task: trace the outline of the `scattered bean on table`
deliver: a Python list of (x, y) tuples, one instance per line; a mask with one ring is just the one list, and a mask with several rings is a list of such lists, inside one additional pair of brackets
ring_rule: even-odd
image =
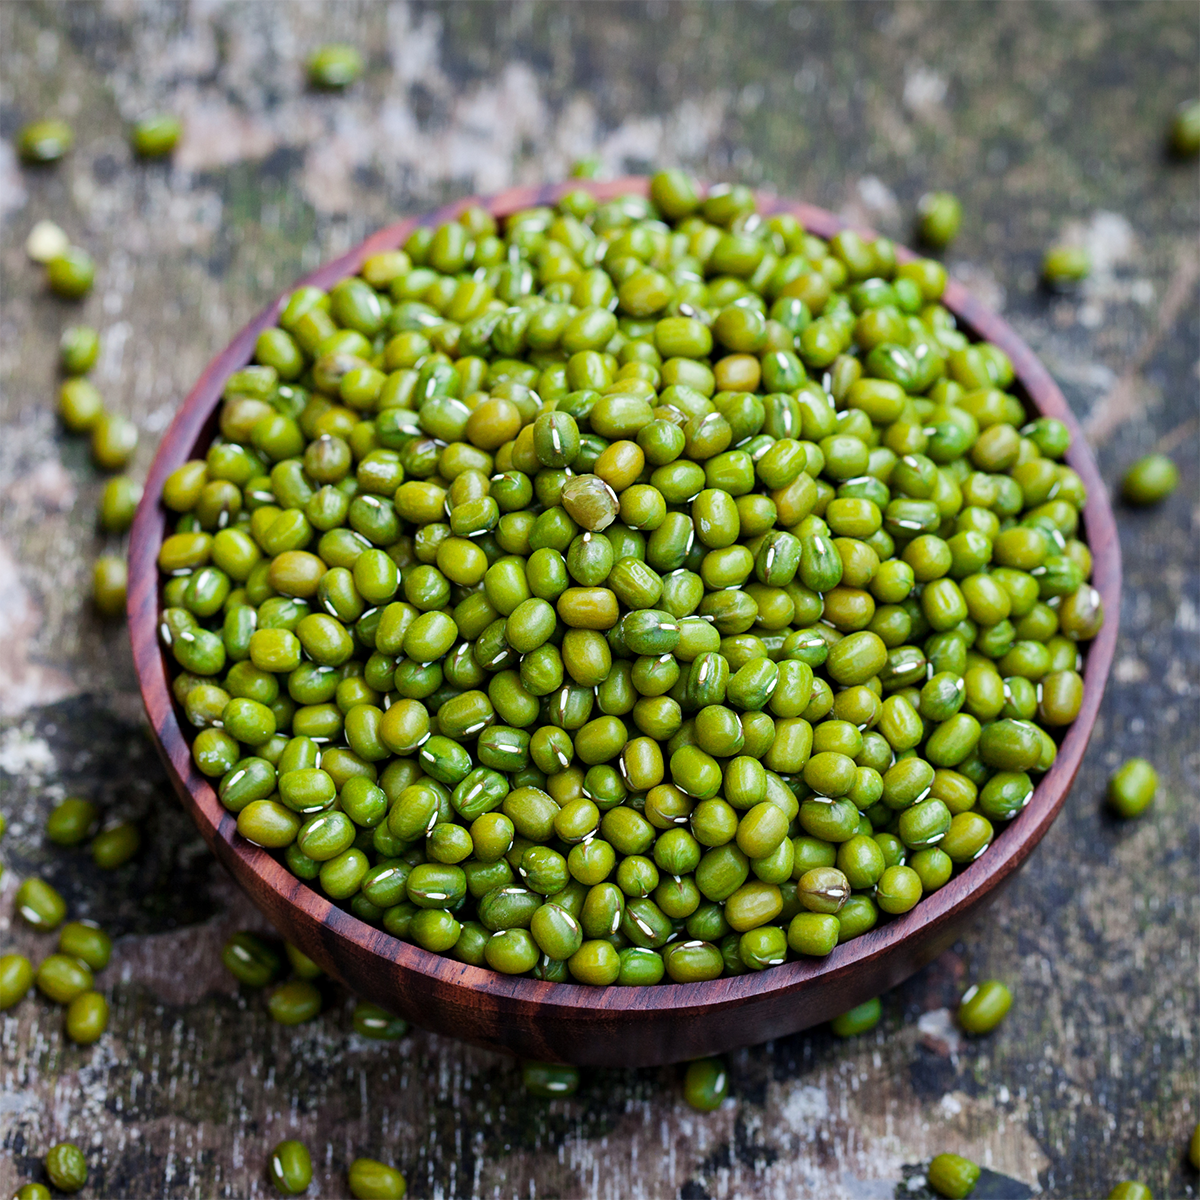
[(51, 1184), (61, 1192), (74, 1193), (82, 1189), (86, 1183), (88, 1175), (87, 1161), (81, 1150), (72, 1143), (62, 1142), (52, 1147), (45, 1156), (44, 1165)]
[(1161, 453), (1154, 453), (1141, 458), (1129, 468), (1122, 481), (1122, 496), (1129, 503), (1141, 506), (1157, 504), (1168, 497), (1176, 490), (1179, 480), (1178, 468), (1171, 458)]
[(927, 1180), (932, 1189), (948, 1200), (964, 1200), (972, 1193), (981, 1174), (980, 1167), (973, 1162), (957, 1154), (943, 1153), (933, 1158), (927, 1173)]
[(1011, 992), (1004, 984), (994, 980), (988, 980), (969, 987), (961, 999), (958, 1011), (959, 1025), (969, 1034), (980, 1035), (992, 1032), (1001, 1023), (1011, 1007), (1013, 998)]
[(919, 199), (917, 209), (918, 221), (917, 230), (921, 241), (932, 247), (940, 249), (948, 245), (957, 235), (961, 226), (962, 216), (961, 202), (951, 192), (928, 192)]

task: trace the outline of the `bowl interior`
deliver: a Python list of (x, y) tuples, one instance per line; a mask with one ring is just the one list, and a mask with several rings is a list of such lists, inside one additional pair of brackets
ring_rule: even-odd
[[(597, 988), (503, 976), (425, 951), (360, 921), (291, 875), (273, 856), (237, 837), (234, 817), (223, 809), (209, 780), (195, 769), (169, 686), (171, 672), (156, 633), (161, 594), (156, 561), (167, 518), (157, 499), (167, 475), (212, 440), (223, 386), (231, 373), (251, 361), (257, 334), (275, 323), (284, 296), (269, 305), (213, 360), (181, 407), (153, 462), (132, 532), (129, 557), (129, 624), (140, 687), (159, 747), (176, 788), (210, 846), (286, 937), (350, 987), (428, 1027), (538, 1057), (610, 1063), (662, 1062), (747, 1044), (819, 1022), (901, 981), (948, 944), (972, 910), (995, 893), (1032, 851), (1056, 816), (1077, 771), (1096, 716), (1115, 647), (1120, 586), (1120, 558), (1114, 521), (1101, 477), (1073, 414), (1044, 366), (1002, 319), (952, 280), (942, 301), (971, 336), (993, 342), (1010, 356), (1016, 375), (1014, 390), (1031, 411), (1063, 420), (1073, 437), (1066, 459), (1089, 491), (1082, 524), (1094, 559), (1093, 583), (1105, 603), (1106, 623), (1086, 652), (1083, 708), (1061, 741), (1058, 758), (1024, 811), (1001, 832), (985, 854), (911, 911), (836, 949), (827, 959), (793, 962), (761, 972), (703, 983)], [(499, 218), (534, 204), (552, 203), (568, 188), (586, 187), (600, 199), (647, 190), (648, 180), (638, 177), (603, 183), (581, 181), (469, 199), (388, 227), (299, 282), (326, 288), (358, 270), (368, 256), (400, 245), (416, 225), (436, 225), (454, 217), (468, 204), (481, 203)], [(763, 194), (760, 213), (793, 213), (809, 231), (828, 239), (846, 223), (815, 207)], [(603, 1046), (579, 1044), (580, 1030), (600, 1026), (626, 1040)], [(898, 248), (901, 260), (916, 256)]]

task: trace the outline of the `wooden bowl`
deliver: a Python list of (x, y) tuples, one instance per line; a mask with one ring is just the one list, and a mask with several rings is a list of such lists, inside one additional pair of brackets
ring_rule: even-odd
[[(811, 959), (704, 983), (598, 988), (509, 977), (433, 954), (362, 922), (295, 878), (275, 858), (235, 834), (235, 818), (223, 809), (211, 783), (195, 769), (169, 686), (169, 667), (156, 633), (161, 592), (156, 560), (167, 517), (158, 500), (166, 475), (210, 443), (224, 383), (232, 372), (250, 362), (257, 334), (274, 324), (283, 299), (269, 305), (213, 360), (177, 414), (154, 459), (132, 531), (129, 559), (128, 617), (137, 675), (155, 737), (174, 785), (210, 847), (284, 937), (353, 991), (429, 1030), (536, 1059), (613, 1066), (643, 1066), (685, 1060), (767, 1040), (823, 1022), (899, 984), (949, 946), (969, 919), (1009, 880), (1042, 838), (1065, 800), (1097, 716), (1117, 637), (1121, 568), (1115, 524), (1103, 482), (1072, 413), (1049, 373), (1009, 326), (953, 281), (943, 299), (965, 330), (1002, 348), (1014, 363), (1018, 391), (1033, 410), (1065, 421), (1074, 439), (1066, 461), (1082, 476), (1089, 497), (1082, 519), (1094, 560), (1094, 583), (1105, 602), (1106, 624), (1087, 650), (1083, 709), (1063, 739), (1056, 762), (1037, 787), (1031, 802), (980, 858), (909, 912), (834, 950), (827, 959)], [(483, 200), (474, 197), (390, 226), (300, 282), (326, 288), (357, 271), (368, 256), (400, 245), (416, 225), (435, 225), (454, 218), (467, 204), (482, 204), (498, 218), (534, 204), (552, 204), (569, 188), (587, 188), (600, 199), (648, 191), (645, 177), (606, 183), (583, 182), (511, 190)], [(808, 230), (827, 239), (845, 225), (838, 217), (817, 208), (765, 195), (759, 198), (763, 214), (792, 212)]]

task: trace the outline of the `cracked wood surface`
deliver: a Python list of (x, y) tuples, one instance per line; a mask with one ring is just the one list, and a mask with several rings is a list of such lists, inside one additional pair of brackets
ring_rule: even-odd
[[(361, 1153), (397, 1162), (416, 1196), (919, 1197), (923, 1162), (949, 1148), (986, 1165), (977, 1196), (1102, 1197), (1119, 1178), (1142, 1179), (1158, 1197), (1198, 1193), (1183, 1150), (1199, 1115), (1197, 802), (1199, 614), (1197, 169), (1163, 158), (1163, 130), (1173, 104), (1195, 92), (1200, 37), (1192, 5), (1012, 5), (158, 3), (0, 5), (0, 617), (0, 807), (6, 816), (0, 945), (42, 957), (49, 943), (10, 918), (16, 881), (36, 871), (118, 937), (112, 965), (99, 977), (113, 1004), (109, 1034), (89, 1049), (65, 1041), (59, 1011), (33, 997), (0, 1018), (0, 1189), (36, 1176), (46, 1147), (69, 1137), (89, 1153), (89, 1196), (265, 1196), (265, 1155), (281, 1137), (301, 1137), (314, 1154), (314, 1195), (343, 1196), (345, 1164)], [(259, 996), (237, 989), (218, 963), (224, 937), (259, 920), (181, 815), (144, 734), (123, 629), (98, 624), (85, 604), (92, 557), (104, 546), (91, 521), (101, 482), (53, 419), (55, 341), (63, 325), (80, 317), (100, 327), (105, 346), (94, 377), (111, 404), (139, 422), (141, 470), (178, 402), (210, 357), (282, 285), (386, 222), (466, 193), (561, 176), (574, 158), (596, 151), (611, 174), (676, 161), (711, 179), (736, 177), (854, 215), (904, 239), (916, 197), (929, 185), (956, 190), (969, 215), (947, 263), (1041, 354), (1086, 425), (1108, 479), (1156, 444), (1176, 455), (1184, 481), (1167, 505), (1147, 513), (1118, 509), (1126, 572), (1121, 643), (1096, 735), (1063, 815), (1015, 882), (956, 948), (888, 997), (880, 1029), (848, 1044), (817, 1030), (733, 1055), (731, 1100), (707, 1117), (681, 1104), (677, 1069), (588, 1072), (576, 1098), (529, 1103), (512, 1061), (419, 1032), (388, 1046), (350, 1032), (350, 998), (331, 990), (323, 1017), (295, 1030), (271, 1024)], [(147, 844), (136, 862), (105, 876), (80, 852), (51, 851), (40, 835), (49, 807), (65, 794), (93, 795), (109, 816), (141, 819)], [(50, 299), (21, 245), (38, 218), (52, 217), (97, 258), (97, 289), (81, 307)], [(1147, 817), (1123, 826), (1101, 811), (1107, 774), (1135, 752), (1155, 760), (1163, 788)], [(306, 92), (301, 67), (310, 48), (333, 38), (359, 44), (369, 64), (364, 81), (342, 97)], [(1003, 1028), (986, 1040), (961, 1039), (949, 1014), (971, 980), (1005, 979), (1017, 1000)], [(31, 172), (14, 163), (11, 139), (24, 120), (49, 113), (73, 122), (77, 147), (59, 167)], [(135, 164), (124, 140), (125, 121), (158, 107), (180, 114), (188, 129), (172, 164)], [(1078, 295), (1049, 297), (1035, 286), (1042, 248), (1063, 235), (1088, 244), (1097, 269)]]

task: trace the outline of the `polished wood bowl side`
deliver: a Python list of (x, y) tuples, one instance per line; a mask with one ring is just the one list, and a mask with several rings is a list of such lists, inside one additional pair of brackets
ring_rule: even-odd
[[(1064, 397), (1042, 364), (1006, 323), (953, 281), (943, 299), (967, 332), (1000, 346), (1012, 360), (1022, 396), (1033, 410), (1065, 421), (1074, 439), (1066, 461), (1081, 475), (1089, 494), (1082, 521), (1094, 559), (1094, 584), (1105, 602), (1106, 624), (1086, 651), (1084, 705), (1029, 804), (981, 857), (911, 911), (836, 949), (828, 959), (799, 961), (757, 973), (698, 984), (597, 988), (508, 977), (427, 952), (358, 920), (291, 875), (274, 857), (237, 836), (235, 819), (220, 804), (211, 782), (195, 769), (169, 686), (170, 668), (156, 633), (161, 589), (155, 560), (167, 520), (158, 498), (166, 476), (211, 440), (224, 384), (231, 372), (250, 362), (257, 334), (275, 323), (283, 297), (261, 312), (206, 369), (160, 443), (133, 526), (129, 556), (128, 619), (137, 675), (150, 722), (173, 784), (208, 844), (280, 933), (353, 991), (430, 1030), (531, 1058), (611, 1066), (655, 1065), (688, 1059), (782, 1036), (822, 1022), (898, 984), (950, 945), (964, 925), (1013, 876), (1046, 832), (1065, 800), (1096, 720), (1116, 641), (1121, 577), (1120, 554), (1114, 519), (1099, 471)], [(427, 215), (393, 224), (300, 282), (327, 288), (358, 269), (368, 256), (401, 245), (414, 227), (452, 220), (467, 204), (482, 204), (499, 218), (530, 205), (553, 203), (567, 189), (585, 187), (601, 199), (647, 190), (648, 180), (638, 177), (603, 183), (580, 181), (463, 200)], [(762, 194), (762, 213), (793, 213), (810, 232), (828, 238), (847, 224), (825, 210)]]

